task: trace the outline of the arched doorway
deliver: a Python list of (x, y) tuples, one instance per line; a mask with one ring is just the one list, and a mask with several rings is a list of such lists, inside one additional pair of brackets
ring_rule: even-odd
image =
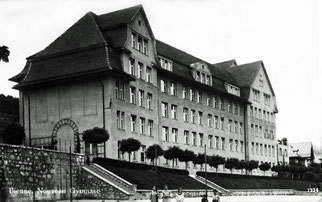
[(52, 132), (52, 144), (56, 150), (59, 150), (63, 152), (69, 152), (69, 146), (71, 146), (72, 153), (73, 152), (80, 152), (76, 150), (78, 150), (79, 146), (77, 146), (79, 141), (79, 131), (77, 126), (75, 122), (69, 119), (63, 119), (58, 122), (55, 125)]

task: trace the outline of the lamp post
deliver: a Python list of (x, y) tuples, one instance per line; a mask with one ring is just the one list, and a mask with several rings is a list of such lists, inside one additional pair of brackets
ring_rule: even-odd
[(205, 180), (206, 190), (205, 188), (206, 194), (205, 193), (206, 200), (208, 198), (207, 187), (207, 161), (206, 148), (206, 144), (204, 145), (204, 149), (205, 153), (204, 151), (205, 155), (204, 153), (205, 163)]

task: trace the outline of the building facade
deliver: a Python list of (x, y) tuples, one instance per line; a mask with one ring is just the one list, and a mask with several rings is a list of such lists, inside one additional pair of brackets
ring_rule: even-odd
[[(102, 15), (88, 13), (42, 51), (28, 58), (23, 71), (10, 79), (18, 83), (14, 88), (20, 90), (20, 121), (25, 127), (27, 138), (26, 144), (62, 150), (66, 150), (70, 144), (74, 151), (77, 140), (85, 130), (95, 127), (103, 127), (109, 132), (110, 138), (106, 143), (100, 144), (98, 150), (99, 156), (118, 159), (127, 158), (118, 151), (119, 141), (131, 137), (138, 139), (142, 144), (141, 149), (132, 155), (132, 161), (148, 163), (145, 154), (146, 147), (158, 143), (164, 150), (171, 146), (178, 146), (183, 149), (192, 150), (196, 153), (203, 153), (205, 144), (209, 155), (217, 154), (226, 158), (234, 157), (243, 160), (253, 160), (277, 164), (277, 146), (275, 120), (275, 115), (278, 111), (276, 105), (275, 95), (262, 61), (240, 65), (234, 60), (211, 64), (158, 40), (154, 36), (143, 8), (140, 5)], [(169, 166), (169, 162), (161, 157), (159, 165)], [(184, 163), (175, 162), (175, 167), (184, 168)], [(193, 165), (188, 166), (193, 170)]]

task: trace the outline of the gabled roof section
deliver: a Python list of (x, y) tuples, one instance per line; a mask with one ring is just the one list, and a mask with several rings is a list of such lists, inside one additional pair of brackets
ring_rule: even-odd
[(224, 61), (219, 63), (212, 64), (215, 66), (221, 68), (233, 67), (237, 65), (237, 61), (236, 63), (235, 59), (231, 59), (233, 60)]
[[(160, 55), (173, 61), (173, 71), (175, 72), (177, 71), (180, 75), (193, 79), (191, 73), (191, 69), (190, 65), (199, 62), (204, 61), (196, 57), (176, 48), (158, 40), (156, 40), (156, 46), (158, 55)], [(205, 62), (208, 66), (212, 74), (212, 76), (223, 81), (228, 82), (234, 85), (238, 85), (234, 79), (228, 72), (224, 71), (223, 71), (219, 68), (209, 63)]]
[(125, 9), (119, 10), (109, 13), (101, 15), (98, 16), (98, 22), (101, 28), (101, 29), (105, 30), (106, 29), (111, 29), (129, 24), (134, 17), (139, 11), (142, 7), (142, 5), (135, 5), (137, 6), (130, 7)]
[(253, 83), (260, 69), (263, 68), (264, 72), (269, 84), (270, 88), (272, 92), (273, 96), (275, 96), (275, 94), (269, 79), (268, 75), (264, 66), (263, 61), (258, 61), (254, 62), (245, 64), (239, 65), (223, 68), (223, 70), (225, 70), (229, 72), (235, 79), (237, 82), (239, 86), (245, 87), (249, 86), (248, 87), (252, 86)]
[(312, 142), (301, 142), (299, 143), (291, 143), (290, 146), (290, 153), (289, 157), (304, 157), (309, 158), (311, 154), (312, 148), (313, 147)]
[(96, 15), (90, 11), (73, 25), (65, 32), (41, 52), (34, 57), (37, 58), (44, 56), (47, 56), (68, 51), (77, 50), (83, 48), (90, 47), (99, 44), (106, 44), (106, 41), (99, 28), (97, 24), (95, 19)]

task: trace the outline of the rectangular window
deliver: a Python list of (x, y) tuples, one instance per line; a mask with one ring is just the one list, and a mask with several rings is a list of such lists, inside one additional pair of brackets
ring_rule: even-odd
[(124, 130), (125, 128), (124, 120), (125, 113), (121, 111), (117, 111), (117, 129), (119, 129)]
[(136, 129), (137, 121), (137, 117), (135, 115), (131, 115), (131, 132), (136, 132), (137, 130)]
[(208, 114), (207, 121), (207, 126), (210, 127), (211, 127), (212, 121), (212, 115), (210, 114)]
[(129, 74), (133, 75), (134, 77), (135, 75), (135, 60), (131, 58), (129, 60)]
[(177, 105), (171, 105), (171, 118), (173, 119), (177, 119)]
[(143, 52), (146, 56), (148, 53), (148, 41), (145, 39), (143, 39)]
[(153, 120), (148, 120), (148, 131), (147, 132), (148, 136), (153, 136)]
[(203, 141), (204, 142), (203, 138), (204, 140), (204, 136), (203, 133), (199, 133), (199, 146), (204, 146), (204, 145)]
[(178, 141), (178, 129), (174, 128), (172, 130), (172, 138), (174, 143), (177, 143)]
[(170, 94), (176, 96), (177, 94), (177, 86), (175, 82), (171, 82), (170, 89)]
[(201, 103), (202, 101), (202, 94), (199, 90), (197, 93), (197, 103)]
[(117, 99), (124, 100), (124, 83), (122, 82), (116, 81), (116, 90), (115, 88), (116, 97)]
[(159, 57), (160, 64), (162, 68), (168, 70), (168, 71), (172, 71), (172, 61), (169, 60), (161, 57)]
[(188, 122), (188, 108), (183, 108), (183, 120), (186, 122)]
[(262, 116), (261, 109), (258, 109), (258, 118), (261, 119), (262, 119)]
[(206, 85), (210, 85), (210, 76), (208, 75), (206, 75)]
[(229, 151), (233, 151), (233, 139), (229, 139)]
[(207, 106), (211, 106), (211, 97), (209, 93), (207, 96), (206, 102)]
[(196, 81), (200, 81), (200, 72), (198, 70), (196, 73)]
[(231, 112), (232, 114), (232, 108), (231, 101), (228, 101), (228, 112)]
[(201, 73), (201, 83), (205, 83), (205, 74), (203, 73)]
[(145, 118), (140, 117), (140, 121), (139, 126), (140, 124), (140, 130), (139, 128), (140, 132), (139, 130), (140, 134), (145, 134)]
[(232, 126), (232, 120), (229, 120), (228, 127), (228, 129), (231, 133), (233, 131)]
[(152, 83), (152, 68), (151, 67), (147, 67), (146, 70), (146, 80), (148, 83)]
[(260, 144), (260, 155), (263, 155), (263, 144)]
[(268, 145), (268, 156), (271, 156), (271, 147), (272, 146)]
[(189, 131), (185, 130), (184, 133), (184, 144), (189, 144)]
[(138, 62), (138, 78), (140, 79), (144, 79), (143, 74), (144, 69), (144, 65), (142, 63)]
[(147, 95), (147, 107), (148, 109), (152, 109), (152, 95), (153, 94), (149, 93)]
[(139, 106), (143, 107), (144, 105), (143, 106), (144, 98), (144, 91), (143, 90), (139, 90)]
[(270, 106), (270, 95), (264, 93), (264, 101), (265, 105)]
[(163, 141), (169, 142), (169, 131), (168, 127), (162, 126), (162, 133)]
[(250, 133), (252, 135), (254, 135), (254, 124), (251, 124)]
[(235, 140), (235, 151), (238, 152), (238, 140)]
[(136, 104), (136, 88), (132, 86), (130, 88), (130, 103), (135, 104)]
[(272, 156), (275, 157), (275, 148), (276, 147), (272, 146)]
[(224, 130), (224, 118), (222, 116), (220, 119), (220, 129), (223, 130)]
[(250, 117), (253, 117), (253, 108), (254, 107), (250, 106)]
[(188, 94), (187, 96), (188, 91), (187, 93), (187, 88), (188, 87), (184, 86), (182, 88), (182, 98), (184, 99), (188, 99)]
[(258, 137), (258, 125), (255, 125), (255, 136)]
[(240, 141), (240, 152), (244, 152), (244, 145), (243, 141)]
[(190, 89), (190, 101), (195, 101), (195, 93), (193, 89)]
[(218, 98), (217, 97), (213, 97), (213, 105), (217, 110), (218, 108)]
[(208, 146), (209, 148), (213, 148), (213, 135), (208, 135)]
[(259, 137), (263, 137), (263, 133), (262, 126), (259, 126)]
[(265, 143), (264, 148), (264, 155), (267, 156), (267, 145)]
[(251, 144), (251, 148), (252, 154), (255, 154), (255, 145), (253, 141)]
[(219, 149), (219, 137), (217, 136), (215, 136), (215, 149)]
[(240, 134), (243, 134), (243, 123), (241, 121), (239, 124)]
[(238, 114), (238, 108), (236, 103), (233, 103), (234, 114)]
[(160, 86), (161, 92), (166, 93), (167, 93), (167, 85), (166, 80), (162, 79), (160, 81)]
[(196, 146), (196, 140), (197, 136), (196, 138), (196, 132), (192, 132), (192, 145)]
[(162, 117), (168, 117), (168, 103), (162, 102), (161, 105)]
[(260, 144), (256, 143), (256, 155), (260, 154), (259, 153), (259, 145)]
[(225, 150), (225, 138), (223, 136), (221, 139), (221, 149), (224, 150)]
[(220, 102), (220, 109), (223, 110), (224, 110), (224, 101), (221, 97)]
[(214, 126), (217, 130), (219, 127), (219, 121), (218, 118), (219, 120), (218, 116), (214, 116)]
[(195, 110), (191, 110), (191, 123), (195, 123)]
[(143, 52), (143, 38), (139, 35), (138, 34), (137, 45), (137, 50), (140, 50), (138, 51)]
[(260, 102), (260, 91), (253, 89), (253, 97), (254, 101)]
[(237, 133), (238, 133), (238, 122), (236, 120), (234, 123), (234, 132)]
[(137, 41), (136, 43), (137, 38), (137, 34), (132, 32), (132, 48), (136, 49), (137, 45)]
[(199, 111), (198, 112), (198, 124), (202, 125), (202, 117), (203, 113)]

